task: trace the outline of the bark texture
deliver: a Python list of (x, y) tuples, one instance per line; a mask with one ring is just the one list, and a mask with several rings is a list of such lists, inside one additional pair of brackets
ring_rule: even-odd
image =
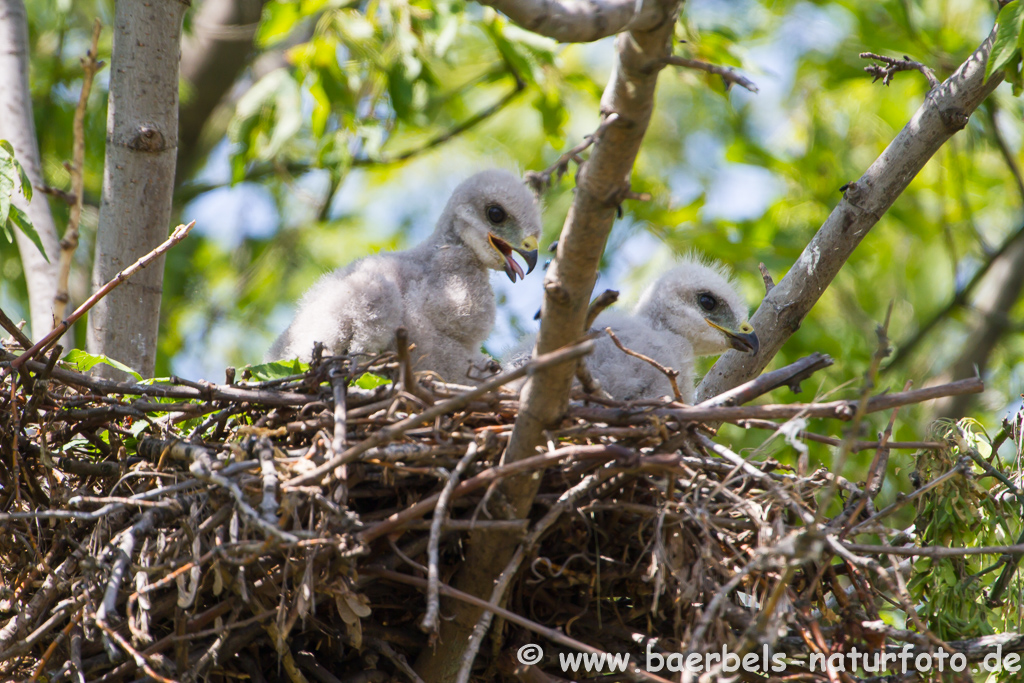
[(641, 2), (628, 0), (481, 0), (481, 4), (490, 6), (506, 15), (517, 24), (533, 32), (564, 42), (592, 42), (628, 29), (634, 31), (649, 31), (662, 24), (666, 17), (665, 10), (666, 3), (653, 1)]
[[(116, 3), (103, 189), (92, 281), (94, 290), (164, 241), (169, 231), (178, 139), (178, 82), (182, 20), (189, 3), (185, 0), (157, 0), (145, 3), (124, 1)], [(123, 362), (148, 377), (154, 372), (163, 276), (163, 257), (96, 305), (89, 317), (88, 348)], [(119, 375), (119, 371), (100, 365), (102, 375)]]
[[(574, 201), (560, 236), (557, 257), (546, 273), (541, 327), (534, 355), (547, 353), (578, 340), (584, 332), (586, 316), (600, 260), (619, 205), (629, 190), (629, 179), (653, 109), (656, 83), (663, 57), (669, 54), (679, 3), (674, 0), (647, 1), (661, 21), (648, 31), (632, 30), (617, 37), (617, 64), (600, 103), (604, 117), (616, 112), (618, 120), (603, 131), (589, 159), (580, 169)], [(567, 408), (569, 391), (575, 372), (575, 364), (565, 363), (534, 374), (522, 390), (521, 410), (502, 462), (513, 462), (534, 455), (546, 429), (559, 421)], [(483, 611), (476, 607), (450, 600), (443, 610), (455, 618), (442, 621), (438, 647), (422, 656), (416, 667), (424, 681), (454, 680), (471, 633)], [(471, 535), (466, 563), (455, 579), (456, 588), (485, 599), (490, 597), (494, 582), (508, 562), (517, 544), (506, 535), (492, 530)], [(504, 480), (492, 501), (503, 501), (506, 515), (522, 519), (528, 513), (539, 485), (538, 473)], [(490, 513), (500, 515), (500, 503), (493, 503)]]
[[(43, 185), (28, 77), (28, 32), (26, 11), (22, 0), (0, 0), (0, 94), (0, 138), (9, 141), (32, 184), (37, 187)], [(36, 340), (47, 334), (53, 326), (53, 303), (57, 287), (57, 266), (59, 251), (57, 232), (45, 194), (36, 193), (29, 204), (20, 192), (16, 192), (12, 202), (27, 213), (37, 232), (49, 259), (49, 263), (30, 240), (19, 231), (15, 231), (29, 294), (31, 337)]]
[(697, 401), (707, 399), (753, 378), (767, 365), (794, 332), (862, 240), (939, 148), (954, 134), (966, 126), (970, 115), (1003, 79), (1001, 73), (994, 74), (986, 84), (984, 80), (985, 65), (995, 34), (994, 28), (988, 38), (952, 76), (930, 92), (910, 121), (859, 180), (846, 187), (844, 196), (783, 279), (768, 294), (750, 321), (760, 339), (760, 351), (754, 355), (730, 351), (721, 357), (697, 388)]

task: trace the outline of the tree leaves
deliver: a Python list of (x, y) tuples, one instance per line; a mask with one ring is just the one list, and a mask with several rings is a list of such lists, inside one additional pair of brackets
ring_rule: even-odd
[(27, 202), (31, 201), (33, 194), (32, 185), (22, 166), (15, 157), (13, 146), (6, 140), (0, 140), (0, 230), (9, 243), (14, 242), (14, 228), (21, 230), (33, 243), (48, 262), (49, 261), (39, 236), (27, 214), (11, 202), (17, 183)]
[(1013, 0), (1001, 8), (997, 18), (997, 31), (993, 46), (987, 63), (985, 79), (988, 80), (994, 72), (1003, 69), (1007, 80), (1013, 84), (1014, 95), (1020, 95), (1022, 90), (1021, 61), (1021, 49), (1024, 45), (1024, 5), (1018, 0)]

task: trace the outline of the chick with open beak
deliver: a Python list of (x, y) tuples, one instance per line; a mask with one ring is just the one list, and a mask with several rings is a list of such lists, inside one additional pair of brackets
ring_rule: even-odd
[[(538, 241), (535, 236), (529, 235), (524, 238), (520, 247), (514, 247), (492, 232), (488, 232), (488, 239), (490, 244), (504, 259), (504, 271), (514, 284), (518, 278), (522, 279), (535, 268), (538, 258)], [(513, 252), (519, 253), (528, 265), (525, 273), (513, 256)]]

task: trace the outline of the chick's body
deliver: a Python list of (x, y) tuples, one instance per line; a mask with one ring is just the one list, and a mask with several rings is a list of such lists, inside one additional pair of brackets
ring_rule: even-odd
[(453, 194), (430, 238), (410, 250), (368, 256), (322, 277), (301, 299), (296, 317), (268, 352), (268, 359), (291, 358), (310, 359), (314, 342), (324, 342), (329, 354), (374, 353), (394, 348), (395, 329), (404, 325), (416, 347), (412, 355), (416, 370), (432, 370), (451, 382), (465, 381), (471, 365), (481, 366), (486, 359), (479, 349), (494, 325), (495, 304), (488, 271), (503, 268), (512, 280), (525, 274), (510, 254), (514, 250), (523, 254), (531, 267), (535, 263), (540, 224), (539, 211), (532, 196), (515, 175), (502, 171), (487, 171), (469, 178)]
[[(610, 327), (624, 346), (679, 372), (676, 381), (684, 402), (692, 404), (694, 389), (694, 356), (692, 347), (688, 340), (658, 326), (656, 322), (640, 316), (619, 312), (610, 312), (598, 318), (598, 328)], [(664, 373), (644, 360), (626, 354), (606, 335), (598, 338), (593, 352), (585, 361), (592, 374), (612, 397), (622, 400), (641, 400), (673, 395), (671, 384)]]
[[(746, 307), (725, 267), (691, 255), (647, 287), (631, 312), (610, 311), (598, 317), (595, 327), (600, 330), (610, 327), (623, 346), (678, 372), (676, 380), (683, 402), (692, 403), (694, 394), (694, 357), (716, 355), (732, 348), (756, 353), (759, 341), (747, 322)], [(625, 354), (607, 335), (596, 339), (594, 352), (584, 360), (591, 374), (612, 397), (618, 400), (644, 400), (673, 395), (671, 384), (665, 373), (644, 360)], [(527, 361), (534, 345), (533, 336), (519, 345), (505, 364), (505, 368), (516, 367)]]

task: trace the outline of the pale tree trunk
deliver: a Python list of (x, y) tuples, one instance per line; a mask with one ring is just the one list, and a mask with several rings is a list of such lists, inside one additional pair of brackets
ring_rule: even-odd
[[(0, 132), (0, 138), (9, 141), (33, 186), (43, 185), (28, 79), (28, 36), (26, 12), (22, 0), (0, 0)], [(17, 191), (12, 202), (27, 213), (37, 232), (49, 258), (49, 264), (33, 242), (17, 229), (15, 233), (28, 288), (30, 311), (31, 337), (38, 340), (53, 328), (53, 304), (57, 286), (57, 267), (59, 248), (56, 229), (45, 195), (37, 192), (31, 203), (26, 202), (21, 193)]]
[[(122, 0), (116, 3), (111, 69), (104, 178), (92, 282), (94, 290), (165, 240), (169, 232), (178, 138), (178, 84), (182, 22), (188, 0), (156, 0), (146, 3)], [(98, 303), (89, 316), (88, 349), (121, 361), (146, 376), (151, 376), (155, 366), (164, 261), (162, 257)], [(103, 375), (119, 374), (103, 365)]]
[(258, 28), (265, 0), (203, 0), (192, 17), (192, 32), (182, 40), (181, 78), (185, 86), (185, 95), (180, 108), (180, 131), (177, 175), (180, 183), (201, 155), (197, 148), (204, 125), (252, 57), (254, 37)]

